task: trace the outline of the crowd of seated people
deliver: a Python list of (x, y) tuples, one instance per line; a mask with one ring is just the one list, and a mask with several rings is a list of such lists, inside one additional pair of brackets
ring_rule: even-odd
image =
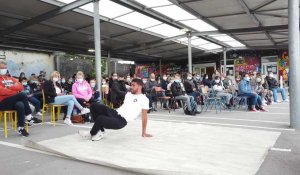
[[(149, 100), (149, 111), (157, 111), (157, 101), (162, 101), (162, 108), (167, 109), (174, 108), (171, 103), (171, 98), (175, 104), (176, 108), (182, 107), (185, 114), (190, 115), (201, 114), (198, 105), (203, 103), (203, 96), (202, 89), (205, 87), (217, 97), (224, 99), (224, 104), (227, 108), (231, 108), (233, 104), (233, 98), (239, 96), (248, 98), (249, 111), (253, 112), (262, 111), (267, 112), (264, 106), (279, 103), (277, 92), (281, 94), (283, 102), (288, 102), (285, 91), (279, 84), (271, 71), (268, 75), (263, 75), (255, 72), (238, 75), (235, 78), (215, 71), (213, 75), (201, 74), (203, 75), (189, 73), (185, 74), (179, 73), (171, 75), (163, 74), (161, 77), (152, 73), (147, 77), (136, 77), (136, 75), (130, 76), (129, 74), (119, 75), (113, 72), (110, 77), (102, 77), (101, 84), (98, 85), (96, 79), (89, 76), (85, 77), (83, 72), (79, 71), (71, 77), (61, 76), (59, 72), (55, 71), (50, 74), (50, 78), (46, 80), (46, 72), (41, 71), (40, 75), (32, 74), (27, 79), (24, 71), (16, 78), (10, 77), (7, 73), (7, 66), (5, 61), (0, 60), (0, 110), (16, 110), (18, 114), (18, 130), (21, 135), (25, 136), (29, 135), (24, 128), (25, 123), (32, 125), (42, 122), (39, 118), (42, 114), (42, 109), (43, 97), (42, 92), (44, 92), (46, 104), (54, 104), (65, 105), (65, 114), (64, 123), (68, 125), (72, 125), (72, 115), (84, 115), (89, 113), (88, 107), (93, 103), (103, 103), (102, 97), (114, 108), (118, 108), (123, 102), (126, 93), (130, 90), (131, 80), (134, 78), (141, 78), (144, 84), (144, 92)], [(33, 107), (31, 111), (30, 105)]]

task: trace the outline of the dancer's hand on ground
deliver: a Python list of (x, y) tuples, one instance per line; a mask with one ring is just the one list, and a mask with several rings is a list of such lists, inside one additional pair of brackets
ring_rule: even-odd
[(141, 135), (143, 136), (141, 137), (154, 137), (150, 134), (145, 133)]

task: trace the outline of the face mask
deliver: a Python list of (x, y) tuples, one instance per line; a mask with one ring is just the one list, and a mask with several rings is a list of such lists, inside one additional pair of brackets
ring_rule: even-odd
[(56, 77), (54, 77), (53, 80), (54, 82), (58, 82), (59, 79)]
[(167, 78), (168, 77), (163, 77), (163, 81), (164, 79), (166, 82)]
[(197, 76), (196, 79), (200, 79), (200, 76)]
[(7, 69), (0, 69), (0, 75), (5, 75), (7, 73)]
[(205, 77), (205, 79), (208, 79), (208, 77)]
[(74, 81), (71, 79), (67, 80), (71, 83)]
[(257, 78), (256, 80), (259, 84), (261, 82), (261, 78)]
[(269, 74), (269, 77), (272, 78), (275, 76), (273, 74)]
[(147, 80), (143, 80), (143, 83), (146, 84), (147, 82)]
[(92, 88), (94, 88), (96, 84), (94, 83), (92, 83), (90, 84)]
[(250, 81), (250, 77), (244, 77), (244, 80), (249, 81)]
[(232, 84), (232, 83), (229, 79), (228, 83), (230, 87)]
[(129, 78), (127, 78), (128, 83), (131, 79)]
[(216, 83), (219, 83), (221, 81), (219, 80), (215, 80)]
[(221, 80), (224, 80), (226, 78), (222, 77)]
[(175, 80), (175, 82), (180, 83), (182, 81), (180, 80)]
[(169, 81), (172, 83), (174, 83), (174, 80)]
[(25, 86), (27, 85), (27, 82), (25, 82), (21, 83)]
[(189, 77), (186, 78), (189, 80), (191, 80), (193, 78), (189, 76)]
[(151, 81), (155, 81), (155, 79), (150, 79)]
[(64, 83), (66, 82), (65, 79), (62, 79), (61, 82)]
[(77, 79), (78, 82), (81, 83), (83, 82), (83, 79)]

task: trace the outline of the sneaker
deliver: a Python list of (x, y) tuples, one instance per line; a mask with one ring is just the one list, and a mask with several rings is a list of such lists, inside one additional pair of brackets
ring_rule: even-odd
[(26, 118), (24, 119), (28, 120), (32, 120), (33, 117), (32, 114), (30, 114), (24, 117)]
[(33, 121), (34, 124), (37, 124), (42, 122), (43, 121), (35, 117), (34, 117), (30, 120)]
[(260, 111), (264, 112), (268, 112), (270, 111), (266, 109), (262, 107), (261, 106)]
[(90, 131), (84, 130), (79, 130), (78, 133), (79, 134), (81, 138), (85, 139), (89, 139), (88, 140), (92, 138), (91, 133), (90, 135)]
[(42, 114), (43, 113), (40, 112), (36, 113), (36, 116), (42, 116)]
[(255, 109), (251, 108), (253, 109), (249, 109), (249, 112), (260, 112), (254, 108)]
[(70, 126), (73, 125), (73, 124), (70, 118), (66, 118), (64, 121), (64, 123)]
[(195, 114), (201, 114), (201, 112), (200, 111), (196, 111)]
[(105, 132), (99, 131), (98, 132), (96, 135), (92, 136), (92, 141), (98, 141), (104, 138)]
[(86, 108), (84, 108), (82, 109), (80, 114), (83, 115), (89, 113), (90, 113), (90, 109)]
[(284, 102), (288, 103), (290, 101), (287, 99), (282, 102)]
[(18, 133), (24, 137), (28, 137), (29, 135), (29, 133), (24, 129), (26, 128), (22, 127), (18, 129)]
[(277, 101), (273, 103), (281, 103), (283, 101), (277, 100)]

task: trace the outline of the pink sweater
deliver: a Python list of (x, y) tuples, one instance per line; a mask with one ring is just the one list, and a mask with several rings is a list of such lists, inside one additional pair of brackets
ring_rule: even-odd
[(76, 98), (80, 98), (82, 99), (86, 98), (90, 99), (92, 96), (92, 90), (89, 83), (88, 82), (84, 80), (82, 83), (77, 82), (77, 81), (73, 84), (72, 89), (72, 93)]

